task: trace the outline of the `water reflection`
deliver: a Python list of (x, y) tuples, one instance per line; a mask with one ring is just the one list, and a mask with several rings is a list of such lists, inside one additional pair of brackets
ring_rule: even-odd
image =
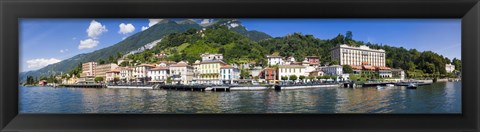
[(369, 88), (358, 88), (354, 89), (346, 88), (324, 88), (296, 90), (272, 91), (274, 90), (260, 91), (205, 92), (193, 91), (148, 90), (126, 89), (104, 89), (70, 88), (30, 87), (20, 87), (20, 112), (23, 113), (461, 113), (461, 82), (444, 82), (442, 83), (437, 83), (427, 86), (422, 86), (415, 90), (407, 89), (403, 87), (391, 87), (383, 89)]

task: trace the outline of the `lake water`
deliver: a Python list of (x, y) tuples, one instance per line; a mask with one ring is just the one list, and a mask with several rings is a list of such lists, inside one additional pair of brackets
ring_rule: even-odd
[(276, 91), (272, 90), (262, 91), (247, 91), (213, 92), (161, 90), (117, 89), (73, 88), (33, 87), (20, 87), (19, 92), (19, 105), (20, 113), (328, 113), (446, 113), (461, 113), (461, 82), (441, 82), (426, 86), (421, 86), (416, 89), (407, 89), (404, 87), (395, 87), (382, 89), (370, 88), (320, 88), (296, 90), (288, 90)]

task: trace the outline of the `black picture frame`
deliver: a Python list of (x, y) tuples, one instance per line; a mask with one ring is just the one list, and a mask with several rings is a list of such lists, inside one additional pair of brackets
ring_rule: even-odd
[[(478, 0), (0, 0), (0, 41), (0, 131), (64, 131), (68, 130), (83, 131), (336, 131), (464, 131), (479, 131), (479, 79), (480, 11), (480, 4)], [(18, 18), (153, 18), (161, 18), (462, 18), (462, 75), (462, 114), (18, 114), (18, 81), (19, 49)]]

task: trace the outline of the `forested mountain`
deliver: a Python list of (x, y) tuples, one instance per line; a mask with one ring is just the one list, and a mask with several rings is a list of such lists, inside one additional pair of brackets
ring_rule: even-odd
[(155, 53), (165, 52), (170, 55), (166, 60), (177, 61), (186, 60), (192, 64), (195, 60), (201, 60), (200, 55), (207, 52), (212, 53), (219, 53), (224, 54), (225, 61), (229, 63), (237, 63), (260, 62), (266, 53), (264, 49), (257, 43), (248, 38), (248, 37), (229, 29), (227, 26), (220, 24), (216, 24), (208, 27), (204, 30), (191, 29), (183, 33), (173, 33), (164, 37), (162, 41), (157, 44), (156, 47), (141, 54), (132, 55), (128, 57), (136, 62), (152, 62), (159, 61), (155, 59), (149, 61)]

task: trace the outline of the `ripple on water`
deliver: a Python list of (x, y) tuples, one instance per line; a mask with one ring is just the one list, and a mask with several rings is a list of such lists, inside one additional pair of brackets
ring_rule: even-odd
[(204, 92), (153, 90), (121, 89), (93, 89), (71, 88), (29, 87), (20, 87), (20, 113), (461, 113), (461, 82), (447, 82), (445, 83), (436, 83), (430, 86), (420, 87), (416, 90), (406, 89), (403, 87), (396, 87), (379, 90), (375, 88), (359, 88), (355, 89), (347, 88), (326, 88), (274, 91), (275, 90), (259, 91)]

